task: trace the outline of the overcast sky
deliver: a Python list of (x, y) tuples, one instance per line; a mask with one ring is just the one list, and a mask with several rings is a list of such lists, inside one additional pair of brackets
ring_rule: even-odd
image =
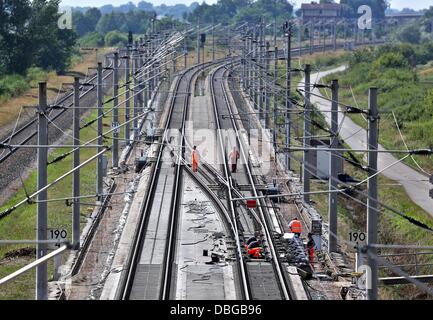
[[(107, 4), (111, 4), (115, 6), (129, 2), (129, 0), (66, 0), (62, 0), (63, 5), (78, 6), (101, 6)], [(391, 0), (391, 7), (397, 9), (401, 9), (407, 7), (415, 9), (419, 9), (428, 8), (429, 6), (433, 6), (433, 0)], [(196, 1), (194, 0), (147, 0), (147, 2), (151, 2), (157, 5), (164, 3), (167, 5), (170, 5), (180, 3), (189, 4)], [(311, 1), (299, 0), (292, 0), (292, 2), (295, 2), (299, 7), (301, 3), (307, 3)], [(218, 0), (206, 0), (208, 4), (214, 3)], [(141, 1), (140, 0), (135, 0), (131, 2), (137, 3)], [(195, 0), (201, 4), (202, 0)]]

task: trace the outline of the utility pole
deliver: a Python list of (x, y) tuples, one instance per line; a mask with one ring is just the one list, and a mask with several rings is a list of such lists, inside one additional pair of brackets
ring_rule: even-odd
[(298, 27), (298, 49), (299, 51), (298, 54), (300, 58), (302, 54), (302, 32), (301, 28), (303, 28), (303, 25), (302, 20), (299, 19), (298, 22), (299, 22)]
[[(203, 63), (207, 62), (205, 60), (205, 54), (206, 50), (205, 45), (205, 41), (202, 41), (202, 40), (206, 40), (203, 38), (203, 39), (201, 38), (201, 45), (203, 45), (202, 52), (203, 57), (202, 59), (202, 63)], [(207, 36), (205, 35), (205, 33), (203, 37)], [(202, 37), (202, 36), (203, 35), (199, 36)]]
[(292, 26), (290, 22), (286, 22), (284, 26), (285, 31), (287, 34), (287, 52), (286, 75), (286, 117), (285, 121), (286, 137), (286, 146), (285, 161), (286, 169), (290, 172), (291, 165), (290, 160), (289, 151), (291, 136), (291, 113), (290, 115), (291, 109), (291, 51)]
[(119, 166), (119, 108), (119, 100), (118, 96), (119, 88), (119, 57), (118, 52), (114, 52), (113, 73), (113, 104), (114, 104), (112, 124), (113, 132), (112, 136), (113, 138), (112, 161), (112, 168), (118, 168)]
[[(148, 105), (148, 103), (151, 97), (150, 98), (150, 93), (147, 87), (147, 80), (148, 82), (147, 75), (147, 70), (143, 70), (143, 85), (142, 87), (144, 98), (143, 97), (144, 103), (144, 109), (146, 109)], [(148, 49), (147, 42), (147, 34), (144, 39), (144, 41), (142, 45), (143, 55), (144, 57), (142, 65), (144, 68), (144, 66), (147, 62), (149, 58), (148, 52), (147, 47)]]
[(242, 35), (242, 44), (243, 42), (242, 51), (242, 90), (246, 91), (245, 90), (246, 86), (246, 50), (247, 52), (246, 45), (246, 35)]
[(265, 63), (266, 67), (265, 78), (265, 91), (264, 89), (265, 95), (265, 107), (266, 111), (265, 118), (265, 127), (266, 129), (270, 128), (270, 91), (267, 84), (268, 84), (268, 77), (270, 70), (270, 56), (269, 52), (270, 44), (269, 42), (266, 42), (266, 52), (265, 59), (266, 59)]
[(151, 76), (151, 68), (154, 66), (150, 67), (149, 67), (152, 63), (152, 58), (153, 54), (151, 44), (151, 37), (148, 37), (146, 45), (146, 50), (145, 48), (147, 59), (146, 61), (148, 65), (145, 72), (146, 81), (145, 86), (146, 84), (146, 89), (145, 89), (147, 93), (148, 99), (151, 99), (152, 95), (152, 80), (150, 80)]
[(265, 98), (264, 85), (264, 51), (265, 47), (264, 42), (264, 20), (262, 17), (260, 27), (259, 54), (260, 54), (259, 59), (259, 98), (258, 102), (259, 114), (259, 119), (262, 120), (264, 119), (264, 102)]
[(228, 29), (228, 49), (229, 51), (228, 55), (230, 58), (231, 54), (231, 29), (229, 24)]
[[(278, 102), (278, 91), (274, 90), (273, 97), (273, 123), (274, 145), (274, 149), (275, 153), (277, 152), (278, 138), (277, 114)], [(278, 48), (277, 46), (273, 49), (275, 49), (274, 54), (274, 83), (275, 89), (278, 87), (278, 58), (279, 60), (278, 52)]]
[(212, 61), (215, 61), (216, 60), (215, 49), (216, 49), (215, 44), (215, 29), (214, 20), (213, 18), (212, 27), (212, 47), (213, 45), (212, 52)]
[(98, 139), (98, 151), (99, 155), (97, 161), (97, 190), (98, 200), (102, 202), (104, 192), (103, 181), (103, 155), (101, 154), (103, 150), (102, 146), (103, 144), (103, 95), (104, 97), (103, 85), (102, 63), (99, 62), (97, 68), (97, 97), (98, 119), (97, 123)]
[(333, 50), (336, 51), (337, 49), (337, 25), (335, 20), (333, 20), (333, 25), (332, 23), (333, 30), (332, 28), (333, 32)]
[(137, 140), (139, 135), (138, 128), (138, 118), (139, 100), (137, 93), (138, 89), (138, 81), (137, 77), (138, 67), (138, 56), (139, 54), (137, 42), (135, 42), (134, 49), (134, 61), (133, 65), (134, 83), (134, 88), (133, 92), (134, 96), (134, 102), (133, 115), (134, 119), (133, 123), (134, 131), (134, 140)]
[(130, 132), (130, 122), (129, 124), (130, 116), (130, 65), (131, 47), (132, 43), (130, 42), (129, 41), (127, 48), (127, 53), (125, 59), (125, 123), (126, 121), (125, 128), (125, 138), (127, 145), (131, 145)]
[(313, 19), (308, 23), (310, 24), (309, 27), (310, 45), (310, 55), (314, 54), (313, 53), (314, 41), (315, 32), (315, 28), (314, 19)]
[(323, 52), (327, 51), (326, 50), (326, 30), (325, 25), (326, 27), (325, 21), (322, 21), (321, 27), (322, 31), (323, 41)]
[[(329, 195), (329, 230), (328, 249), (329, 253), (337, 252), (338, 218), (338, 194), (334, 191), (338, 189), (338, 153), (335, 151), (331, 151), (330, 160), (329, 187), (330, 192)], [(338, 149), (338, 100), (339, 98), (338, 93), (339, 87), (338, 80), (333, 80), (331, 85), (332, 97), (331, 120), (331, 129), (332, 133), (330, 149)]]
[[(305, 101), (304, 124), (304, 148), (309, 149), (311, 146), (311, 110), (310, 101), (311, 79), (311, 65), (307, 64), (305, 67)], [(310, 171), (312, 170), (311, 159), (311, 154), (310, 150), (305, 150), (303, 162), (304, 162), (303, 169), (303, 191), (304, 193), (303, 198), (305, 203), (308, 204), (310, 203), (310, 194), (309, 196), (310, 188), (310, 183), (311, 175)]]
[[(76, 251), (80, 249), (80, 182), (80, 169), (76, 169), (80, 164), (80, 148), (75, 148), (73, 155), (73, 169), (75, 170), (73, 174), (73, 203), (72, 226), (72, 230), (73, 246)], [(80, 85), (79, 79), (77, 76), (74, 80), (74, 98), (73, 121), (73, 145), (78, 147), (81, 143), (80, 142)]]
[[(39, 85), (39, 99), (38, 122), (38, 145), (40, 146), (37, 153), (38, 157), (38, 167), (37, 182), (39, 190), (47, 186), (47, 165), (48, 151), (47, 147), (40, 147), (48, 145), (48, 124), (46, 116), (47, 108), (47, 86), (46, 82), (41, 82)], [(37, 213), (37, 241), (47, 241), (48, 222), (47, 201), (48, 194), (46, 190), (38, 194)], [(43, 263), (36, 268), (36, 300), (48, 300), (48, 274), (47, 263)], [(47, 255), (47, 244), (37, 243), (36, 258), (39, 259)]]
[(378, 150), (378, 125), (379, 118), (377, 104), (377, 88), (370, 88), (369, 93), (369, 123), (368, 128), (369, 142), (368, 149), (372, 151), (368, 153), (369, 178), (368, 183), (367, 217), (367, 243), (368, 249), (371, 255), (368, 256), (368, 260), (369, 268), (367, 274), (367, 281), (371, 281), (371, 288), (367, 288), (367, 300), (378, 300), (378, 264), (376, 259), (377, 253), (377, 249), (371, 246), (378, 243), (378, 206), (377, 202), (378, 196), (377, 181), (378, 183), (377, 172), (378, 153), (374, 151)]
[(199, 66), (200, 62), (200, 19), (198, 19), (197, 28), (197, 63)]
[(184, 68), (186, 71), (187, 67), (187, 63), (188, 53), (187, 40), (186, 33), (185, 31), (184, 42)]
[[(141, 103), (140, 113), (141, 112), (143, 112), (147, 105), (146, 100), (144, 89), (144, 78), (143, 73), (141, 76), (140, 74), (139, 88), (140, 92), (139, 95)], [(144, 43), (144, 42), (143, 38), (140, 38), (139, 48), (139, 52), (140, 56), (139, 61), (140, 68), (141, 70), (145, 62)]]
[(254, 36), (251, 32), (251, 36), (249, 38), (248, 57), (248, 81), (249, 97), (251, 101), (254, 93), (253, 90), (254, 83), (253, 80), (254, 73), (253, 75), (253, 60), (254, 40)]
[(254, 30), (252, 44), (253, 42), (252, 51), (252, 84), (251, 89), (252, 93), (251, 95), (254, 107), (254, 109), (257, 109), (257, 105), (256, 103), (258, 94), (257, 75), (256, 66), (258, 62), (257, 61), (257, 35), (256, 26), (254, 26)]

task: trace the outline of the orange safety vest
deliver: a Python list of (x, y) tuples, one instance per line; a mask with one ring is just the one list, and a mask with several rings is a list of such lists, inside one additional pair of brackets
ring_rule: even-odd
[(256, 248), (255, 248), (248, 250), (248, 254), (251, 256), (253, 256), (255, 258), (261, 258), (261, 256), (262, 248), (258, 247)]
[(290, 228), (292, 233), (300, 233), (298, 234), (302, 233), (302, 226), (301, 222), (297, 220), (293, 220), (289, 225)]
[(192, 163), (194, 164), (198, 164), (199, 160), (198, 154), (196, 150), (192, 152)]

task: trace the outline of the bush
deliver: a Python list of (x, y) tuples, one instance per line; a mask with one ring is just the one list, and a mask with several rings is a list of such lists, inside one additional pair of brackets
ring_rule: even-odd
[(80, 48), (81, 47), (103, 47), (105, 44), (104, 38), (101, 34), (97, 32), (92, 32), (94, 33), (89, 33), (82, 37), (79, 41)]
[(31, 87), (33, 87), (37, 86), (38, 83), (42, 81), (46, 81), (48, 78), (48, 76), (46, 72), (42, 69), (38, 67), (32, 67), (27, 70), (27, 77), (26, 75), (27, 80), (30, 84)]
[(108, 33), (107, 33), (105, 37), (105, 45), (108, 46), (115, 47), (126, 46), (128, 43), (128, 39), (127, 35), (121, 33), (116, 31), (112, 31)]
[(24, 93), (26, 91), (30, 88), (30, 86), (27, 80), (24, 76), (18, 75), (6, 75), (0, 78), (0, 96), (7, 99), (10, 98), (17, 96)]
[(421, 32), (419, 26), (415, 25), (409, 25), (401, 30), (399, 34), (397, 36), (400, 41), (405, 43), (418, 44), (421, 42)]

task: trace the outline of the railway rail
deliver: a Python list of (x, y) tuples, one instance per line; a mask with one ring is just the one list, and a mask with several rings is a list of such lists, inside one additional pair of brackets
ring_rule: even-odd
[(166, 150), (164, 143), (158, 146), (157, 159), (151, 170), (151, 182), (143, 200), (139, 225), (128, 261), (128, 269), (122, 281), (122, 285), (118, 293), (118, 298), (124, 300), (144, 299), (155, 300), (165, 300), (170, 299), (172, 284), (172, 271), (174, 255), (182, 186), (183, 172), (183, 162), (185, 147), (185, 124), (187, 117), (190, 94), (178, 95), (176, 93), (187, 93), (191, 92), (192, 79), (207, 66), (212, 63), (207, 63), (184, 71), (176, 80), (175, 89), (171, 99), (162, 141), (170, 141), (169, 133), (171, 129), (182, 131), (176, 145), (181, 146), (176, 150), (177, 154), (172, 156), (177, 159), (174, 169), (171, 161), (165, 162), (163, 158)]
[[(250, 295), (251, 299), (284, 299), (289, 300), (290, 296), (287, 282), (284, 276), (282, 264), (278, 253), (275, 247), (273, 233), (268, 215), (265, 211), (266, 204), (262, 202), (258, 209), (259, 215), (254, 219), (263, 234), (270, 252), (269, 260), (262, 263), (243, 261), (245, 276), (249, 281)], [(250, 184), (253, 196), (259, 196), (258, 192), (256, 188), (257, 181), (252, 172), (252, 165), (250, 159), (248, 150), (241, 136), (239, 127), (234, 117), (233, 107), (230, 103), (225, 85), (223, 80), (229, 72), (227, 66), (233, 64), (233, 62), (220, 67), (214, 71), (210, 78), (211, 92), (217, 125), (219, 132), (222, 130), (233, 129), (236, 136), (236, 142), (243, 160), (243, 168), (242, 173), (236, 175), (235, 179)], [(224, 172), (226, 181), (228, 181), (229, 205), (235, 221), (237, 220), (237, 215), (233, 201), (233, 190), (235, 189), (233, 183), (233, 174), (230, 174), (227, 165), (228, 161), (224, 161)], [(266, 282), (271, 285), (265, 290), (255, 283), (266, 277)], [(222, 136), (220, 136), (220, 149), (225, 159), (227, 147), (223, 144)], [(226, 114), (230, 114), (230, 119), (226, 120), (220, 120), (221, 111)], [(239, 233), (243, 238), (246, 235)]]

